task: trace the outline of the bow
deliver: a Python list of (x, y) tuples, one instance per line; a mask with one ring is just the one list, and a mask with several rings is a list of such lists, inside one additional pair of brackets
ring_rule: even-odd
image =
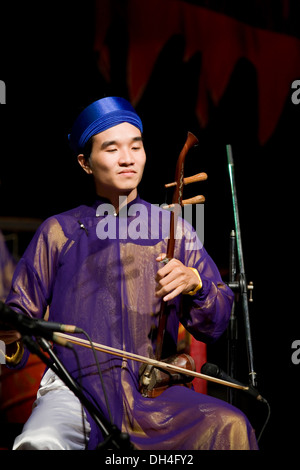
[(163, 361), (159, 361), (155, 359), (111, 347), (75, 336), (59, 332), (53, 333), (53, 341), (62, 346), (67, 347), (69, 342), (89, 349), (93, 349), (111, 355), (142, 363), (180, 375), (190, 376), (189, 377), (202, 379), (237, 389), (248, 391), (251, 387), (228, 381), (215, 377), (194, 371), (188, 368), (184, 368), (179, 364), (168, 359)]

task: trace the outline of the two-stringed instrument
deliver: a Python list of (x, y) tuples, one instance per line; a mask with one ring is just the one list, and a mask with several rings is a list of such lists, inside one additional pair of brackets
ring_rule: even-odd
[[(167, 188), (174, 187), (172, 203), (169, 207), (172, 208), (170, 216), (170, 229), (166, 257), (163, 261), (167, 262), (174, 257), (174, 253), (178, 215), (181, 207), (187, 204), (194, 204), (203, 203), (205, 200), (204, 196), (200, 195), (184, 200), (183, 197), (183, 189), (185, 185), (195, 182), (207, 180), (207, 173), (201, 173), (185, 178), (184, 175), (184, 165), (186, 156), (190, 149), (198, 143), (198, 139), (193, 134), (189, 132), (185, 143), (178, 158), (175, 174), (175, 181), (164, 186)], [(140, 369), (140, 390), (143, 396), (155, 397), (168, 387), (175, 384), (183, 384), (188, 385), (192, 380), (191, 376), (180, 374), (172, 374), (148, 364), (144, 364)], [(159, 321), (156, 342), (155, 359), (159, 362), (162, 358), (162, 354), (168, 314), (167, 311), (167, 303), (162, 299), (159, 315)], [(195, 364), (193, 358), (187, 354), (176, 354), (163, 361), (175, 365), (187, 370), (195, 370)]]

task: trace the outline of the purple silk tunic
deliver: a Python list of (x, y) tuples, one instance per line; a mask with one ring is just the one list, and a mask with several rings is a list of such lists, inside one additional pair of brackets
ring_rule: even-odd
[[(98, 199), (92, 206), (83, 206), (47, 219), (38, 230), (16, 269), (10, 294), (6, 302), (11, 308), (35, 318), (43, 318), (49, 305), (49, 320), (66, 324), (73, 324), (87, 331), (94, 342), (149, 357), (155, 355), (155, 337), (161, 301), (155, 295), (155, 275), (161, 264), (156, 261), (156, 256), (167, 251), (167, 238), (164, 227), (165, 217), (169, 218), (169, 213), (136, 197), (119, 217), (103, 211), (108, 208), (107, 201)], [(137, 449), (191, 450), (204, 449), (256, 449), (257, 445), (253, 429), (245, 416), (238, 410), (227, 403), (181, 386), (172, 386), (155, 399), (143, 397), (138, 389), (138, 374), (141, 363), (97, 352), (100, 364), (113, 421), (123, 431), (129, 434), (132, 442)], [(179, 320), (196, 339), (206, 342), (215, 341), (227, 328), (233, 298), (231, 290), (222, 281), (218, 270), (188, 223), (184, 222), (181, 234), (176, 241), (175, 256), (187, 266), (197, 268), (204, 285), (194, 296), (182, 295), (170, 302), (166, 334), (169, 348), (164, 355), (173, 353), (176, 349)], [(75, 345), (79, 357), (83, 386), (99, 405), (108, 418), (108, 413), (92, 350)], [(73, 377), (78, 377), (78, 364), (72, 351), (55, 345), (55, 352)], [(93, 449), (103, 438), (100, 430), (89, 416), (92, 429), (88, 448)], [(20, 365), (25, 365), (26, 353)]]

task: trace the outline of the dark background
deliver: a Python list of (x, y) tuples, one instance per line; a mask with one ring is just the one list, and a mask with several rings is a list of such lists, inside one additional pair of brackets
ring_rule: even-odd
[[(232, 144), (246, 275), (254, 284), (254, 302), (249, 306), (255, 365), (260, 393), (271, 403), (271, 419), (261, 439), (261, 450), (294, 451), (299, 440), (299, 367), (291, 363), (291, 343), (300, 337), (298, 297), (298, 213), (297, 206), (300, 108), (292, 104), (288, 97), (275, 131), (266, 143), (260, 144), (257, 137), (258, 111), (256, 72), (254, 67), (246, 58), (238, 61), (226, 90), (218, 106), (211, 104), (209, 124), (204, 129), (200, 127), (194, 112), (197, 89), (197, 78), (201, 63), (201, 53), (187, 63), (182, 60), (183, 41), (179, 35), (170, 39), (161, 52), (145, 91), (136, 108), (143, 121), (145, 145), (148, 159), (140, 193), (143, 198), (158, 205), (165, 201), (164, 184), (173, 180), (176, 161), (190, 129), (199, 139), (199, 146), (188, 155), (185, 175), (206, 171), (209, 180), (190, 189), (205, 195), (205, 246), (227, 280), (229, 261), (229, 235), (234, 226), (232, 203), (225, 144)], [(99, 71), (94, 50), (94, 2), (65, 3), (63, 8), (50, 2), (38, 7), (20, 3), (2, 7), (1, 51), (0, 77), (6, 84), (7, 104), (0, 107), (1, 138), (0, 143), (0, 216), (44, 218), (82, 203), (91, 196), (91, 182), (79, 167), (68, 146), (67, 136), (76, 115), (82, 107), (107, 94), (127, 96), (126, 79), (126, 43), (121, 42), (122, 29), (111, 39), (112, 57), (112, 78), (108, 83)], [(266, 406), (244, 397), (237, 399), (259, 431), (267, 416)], [(247, 383), (247, 364), (242, 313), (239, 310), (238, 379)], [(227, 353), (227, 340), (225, 336), (208, 350), (209, 359), (226, 369)], [(212, 392), (222, 396), (225, 392), (213, 387)]]

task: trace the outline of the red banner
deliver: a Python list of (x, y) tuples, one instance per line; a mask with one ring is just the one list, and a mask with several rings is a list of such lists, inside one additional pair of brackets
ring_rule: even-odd
[[(200, 123), (204, 128), (209, 121), (208, 104), (210, 100), (217, 106), (225, 91), (233, 71), (239, 59), (246, 58), (254, 65), (257, 76), (259, 121), (258, 126), (258, 139), (264, 144), (273, 133), (290, 93), (292, 81), (300, 77), (300, 40), (295, 37), (250, 25), (224, 14), (193, 4), (177, 0), (152, 0), (148, 1), (128, 0), (126, 8), (119, 15), (126, 24), (128, 33), (127, 82), (130, 98), (133, 104), (137, 104), (145, 89), (158, 56), (169, 39), (175, 35), (183, 35), (185, 42), (184, 60), (188, 61), (195, 53), (200, 52), (202, 56), (202, 63), (199, 79), (198, 97), (196, 105), (196, 112)], [(115, 14), (111, 10), (111, 2), (100, 0), (98, 5), (96, 29), (95, 48), (99, 55), (99, 65), (105, 77), (109, 79), (110, 62), (109, 49), (106, 43), (106, 35)]]

